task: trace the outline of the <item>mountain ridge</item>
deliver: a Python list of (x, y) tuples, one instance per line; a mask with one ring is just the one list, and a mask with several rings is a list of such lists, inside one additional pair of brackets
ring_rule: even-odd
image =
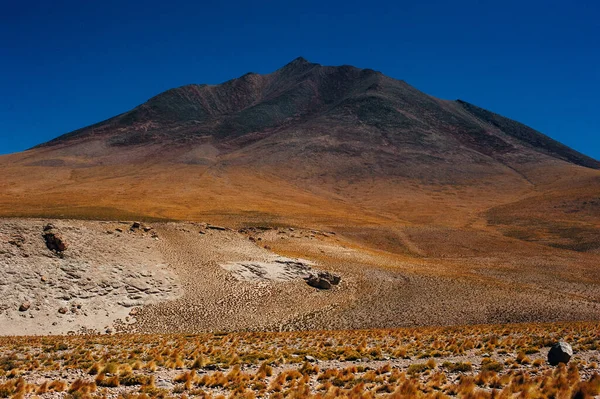
[[(106, 135), (110, 137), (109, 144), (119, 146), (139, 145), (159, 141), (189, 142), (210, 136), (217, 141), (232, 139), (245, 135), (280, 128), (285, 124), (302, 123), (321, 117), (341, 118), (345, 115), (355, 113), (359, 122), (382, 130), (397, 129), (441, 129), (448, 127), (452, 134), (461, 129), (458, 141), (489, 154), (492, 147), (501, 153), (511, 146), (490, 132), (476, 128), (477, 122), (483, 122), (517, 139), (536, 151), (587, 167), (600, 168), (599, 162), (566, 146), (524, 125), (461, 100), (454, 102), (467, 112), (468, 117), (445, 110), (440, 104), (450, 102), (429, 96), (400, 80), (393, 79), (371, 69), (361, 69), (346, 65), (336, 67), (322, 66), (299, 57), (273, 73), (262, 75), (250, 73), (217, 85), (197, 84), (184, 85), (161, 93), (129, 111), (90, 126), (75, 130), (34, 148), (48, 147), (81, 138)], [(433, 118), (426, 119), (428, 113), (433, 114)]]

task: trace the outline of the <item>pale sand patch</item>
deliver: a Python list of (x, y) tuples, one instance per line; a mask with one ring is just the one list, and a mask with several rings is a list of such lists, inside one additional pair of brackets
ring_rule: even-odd
[(309, 276), (311, 267), (315, 264), (309, 261), (301, 259), (295, 259), (280, 257), (271, 261), (252, 261), (230, 262), (220, 265), (226, 270), (232, 273), (235, 278), (241, 281), (259, 281), (263, 280), (272, 281), (289, 281), (297, 279), (302, 279)]

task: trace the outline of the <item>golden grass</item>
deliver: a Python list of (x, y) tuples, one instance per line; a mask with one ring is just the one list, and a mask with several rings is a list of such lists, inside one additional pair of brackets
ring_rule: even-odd
[[(558, 323), (405, 329), (314, 332), (205, 334), (201, 335), (142, 335), (43, 337), (0, 337), (0, 397), (17, 397), (33, 393), (64, 392), (74, 397), (99, 397), (115, 388), (122, 389), (121, 398), (197, 396), (207, 398), (225, 397), (368, 398), (449, 397), (481, 398), (520, 397), (526, 398), (557, 397), (591, 397), (600, 393), (600, 378), (596, 358), (575, 359), (567, 366), (549, 367), (539, 353), (561, 337), (571, 342), (576, 353), (592, 353), (599, 349), (600, 323)], [(84, 375), (93, 374), (96, 378), (57, 379), (34, 384), (28, 378), (61, 369), (63, 375), (79, 369)], [(155, 383), (157, 377), (163, 379), (170, 375), (171, 389), (158, 388)], [(433, 349), (439, 352), (439, 357), (423, 357)], [(331, 362), (356, 356), (360, 359), (335, 363)], [(313, 356), (319, 363), (304, 360), (306, 356)], [(486, 357), (481, 357), (479, 348), (486, 348)], [(398, 357), (399, 347), (404, 348)]]

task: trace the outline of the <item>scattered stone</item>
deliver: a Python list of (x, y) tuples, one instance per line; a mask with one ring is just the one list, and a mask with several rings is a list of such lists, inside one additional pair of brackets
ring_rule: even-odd
[(560, 341), (552, 346), (548, 354), (548, 363), (553, 366), (557, 366), (560, 362), (561, 363), (567, 364), (570, 360), (573, 355), (573, 351), (571, 345), (563, 341)]
[(213, 225), (207, 225), (207, 228), (209, 229), (223, 231), (229, 230), (225, 227)]
[(40, 281), (43, 282), (47, 282), (48, 280), (47, 276), (43, 275), (45, 276), (41, 276)]
[(44, 233), (45, 232), (55, 229), (55, 226), (52, 224), (50, 223), (46, 225), (43, 229)]
[(62, 307), (58, 309), (58, 312), (61, 314), (66, 314), (68, 312), (68, 308), (64, 307)]
[(139, 229), (141, 227), (141, 223), (139, 222), (133, 222), (132, 226), (131, 224), (131, 229)]
[(120, 228), (116, 228), (115, 231), (121, 233), (124, 231)]
[(13, 235), (11, 239), (7, 242), (11, 245), (13, 245), (19, 248), (21, 248), (25, 242), (25, 238), (23, 236), (19, 235)]
[(308, 355), (304, 357), (304, 360), (310, 362), (310, 363), (314, 363), (318, 360), (313, 357)]
[(19, 311), (23, 312), (27, 311), (31, 307), (31, 303), (27, 301), (21, 304), (19, 308)]
[(155, 384), (157, 388), (162, 389), (170, 390), (173, 389), (173, 384), (165, 380), (159, 379), (158, 379)]

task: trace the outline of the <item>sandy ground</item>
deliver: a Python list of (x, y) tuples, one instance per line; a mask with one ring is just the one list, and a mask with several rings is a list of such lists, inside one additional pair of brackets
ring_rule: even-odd
[[(91, 330), (96, 332), (191, 333), (210, 331), (241, 331), (376, 328), (518, 322), (596, 320), (600, 317), (600, 284), (594, 273), (594, 255), (548, 249), (531, 256), (532, 249), (507, 251), (502, 237), (488, 245), (484, 255), (457, 244), (476, 242), (478, 232), (463, 240), (450, 236), (439, 238), (442, 233), (434, 229), (424, 232), (409, 228), (397, 236), (404, 242), (393, 248), (418, 248), (420, 255), (393, 252), (389, 244), (379, 251), (361, 244), (361, 240), (348, 231), (323, 231), (287, 227), (230, 229), (211, 226), (205, 223), (154, 223), (148, 228), (131, 229), (132, 222), (103, 222), (60, 220), (4, 219), (0, 222), (0, 333), (6, 335), (43, 334), (61, 334)], [(331, 271), (341, 276), (341, 283), (329, 290), (319, 290), (308, 285), (304, 279), (308, 270)], [(60, 256), (46, 248), (42, 235), (44, 224), (52, 222), (70, 245)], [(377, 230), (366, 232), (376, 237)], [(19, 310), (27, 302), (29, 309)]]

